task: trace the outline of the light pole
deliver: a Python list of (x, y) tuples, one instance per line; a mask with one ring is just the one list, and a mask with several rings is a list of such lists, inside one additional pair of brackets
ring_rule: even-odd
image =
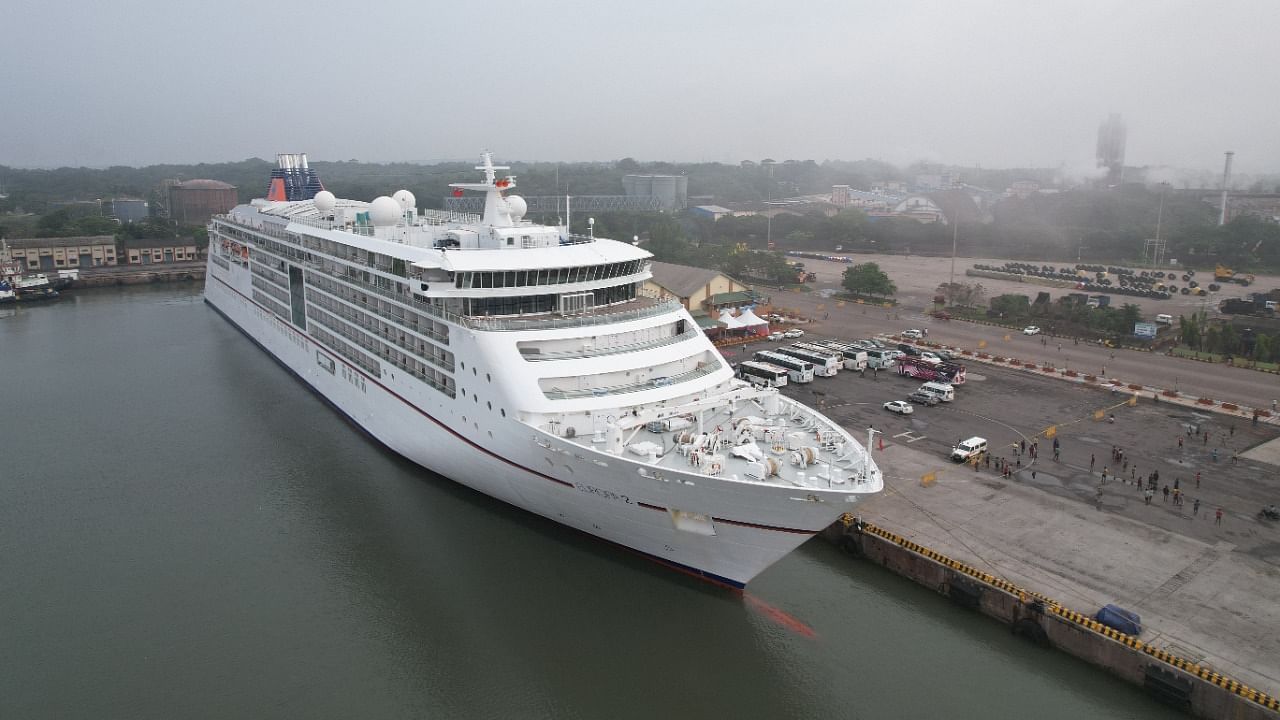
[(958, 230), (959, 222), (956, 220), (953, 227), (953, 243), (950, 272), (948, 287), (948, 292), (954, 295), (955, 291), (954, 284), (955, 267), (957, 248)]

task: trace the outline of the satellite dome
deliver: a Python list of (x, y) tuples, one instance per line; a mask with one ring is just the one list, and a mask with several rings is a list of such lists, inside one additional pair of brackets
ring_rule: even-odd
[(523, 197), (516, 195), (506, 196), (506, 200), (512, 221), (518, 222), (527, 212), (527, 203)]
[(336, 199), (333, 193), (326, 190), (321, 190), (315, 194), (313, 201), (318, 211), (322, 214), (326, 214), (333, 210), (336, 204)]
[(375, 226), (389, 226), (397, 224), (402, 215), (401, 204), (396, 200), (387, 196), (379, 196), (370, 203), (369, 214), (371, 220)]
[(416, 198), (413, 193), (404, 188), (394, 193), (392, 198), (398, 202), (402, 210), (416, 209)]

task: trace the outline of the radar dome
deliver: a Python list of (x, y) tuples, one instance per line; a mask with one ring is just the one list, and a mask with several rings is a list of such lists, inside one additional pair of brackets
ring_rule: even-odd
[(389, 226), (397, 224), (402, 215), (400, 203), (391, 197), (385, 196), (379, 196), (372, 201), (369, 206), (369, 215), (372, 222), (375, 226)]
[(401, 189), (393, 194), (392, 198), (398, 202), (402, 210), (416, 209), (416, 198), (413, 193), (405, 189)]
[(332, 211), (336, 204), (336, 199), (333, 193), (323, 190), (316, 193), (313, 199), (315, 205), (318, 211), (322, 214), (326, 214)]
[(527, 212), (527, 203), (523, 197), (516, 195), (506, 196), (506, 200), (512, 221), (519, 221)]

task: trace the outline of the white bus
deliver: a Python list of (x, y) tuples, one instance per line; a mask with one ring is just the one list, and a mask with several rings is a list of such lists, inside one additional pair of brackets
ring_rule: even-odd
[(794, 345), (777, 348), (778, 353), (790, 356), (813, 364), (816, 375), (830, 377), (837, 375), (843, 363), (841, 356), (830, 351), (804, 349)]
[(812, 382), (814, 377), (814, 367), (811, 363), (786, 355), (771, 351), (759, 351), (754, 354), (754, 360), (766, 362), (787, 369), (790, 381), (802, 384)]
[(820, 349), (824, 349), (840, 353), (843, 361), (843, 368), (847, 370), (858, 371), (867, 368), (867, 356), (866, 349), (853, 344), (834, 340), (822, 340), (809, 343), (797, 343), (797, 347), (815, 346)]
[(896, 359), (904, 353), (895, 349), (868, 349), (867, 356), (868, 367), (878, 369), (893, 369), (896, 365)]
[(786, 385), (788, 380), (788, 370), (779, 366), (770, 363), (755, 361), (744, 361), (737, 366), (737, 373), (739, 377), (750, 382), (755, 385), (762, 385), (770, 387), (781, 387)]

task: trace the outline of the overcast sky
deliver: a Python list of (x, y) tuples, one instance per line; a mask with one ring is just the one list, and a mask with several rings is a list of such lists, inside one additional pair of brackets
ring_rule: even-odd
[(487, 147), (503, 160), (657, 160), (737, 162), (742, 159), (883, 159), (902, 164), (919, 160), (991, 167), (1092, 167), (1098, 125), (1111, 112), (1121, 113), (1128, 127), (1127, 164), (1220, 169), (1223, 150), (1234, 150), (1240, 172), (1280, 171), (1280, 42), (1278, 1), (932, 2), (839, 0), (835, 2), (499, 1), (307, 2), (131, 0), (125, 2), (9, 0), (4, 9), (5, 40), (0, 45), (0, 164), (27, 167), (229, 161), (299, 150), (324, 160), (409, 161), (473, 157)]

